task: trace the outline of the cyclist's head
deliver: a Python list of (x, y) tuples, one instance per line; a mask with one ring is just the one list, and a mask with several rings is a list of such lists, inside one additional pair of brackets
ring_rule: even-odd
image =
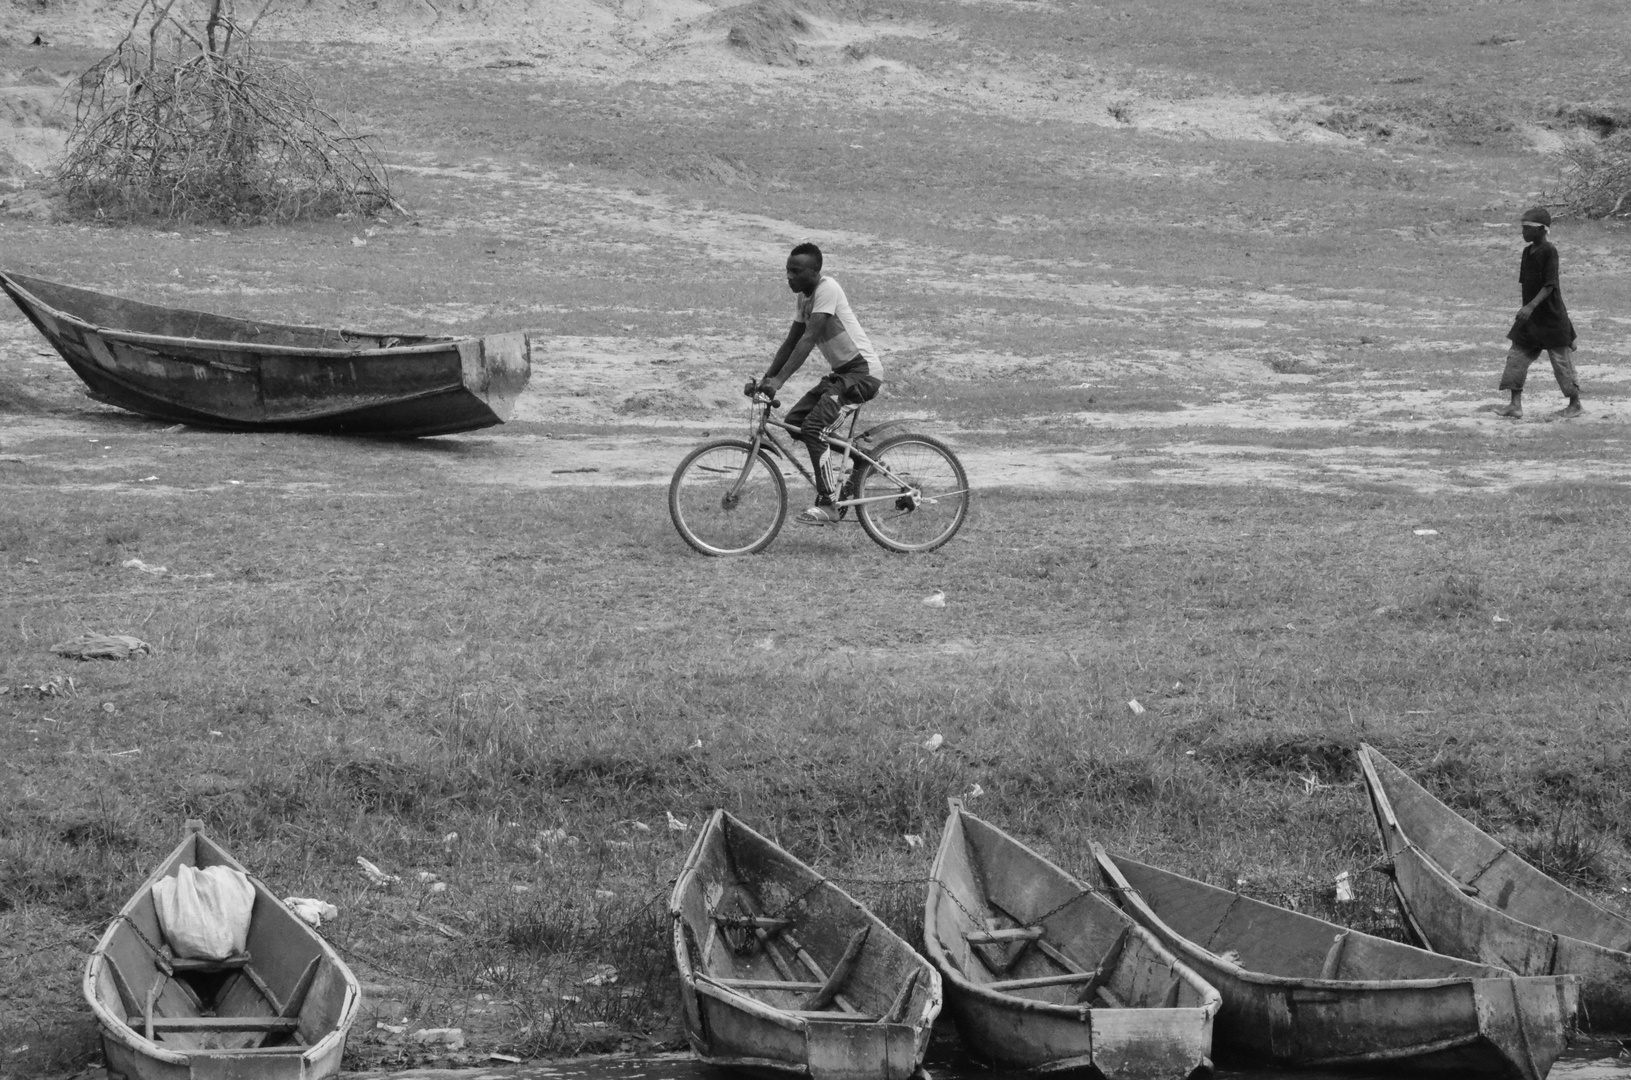
[(811, 295), (821, 279), (822, 255), (819, 248), (814, 243), (804, 242), (794, 247), (787, 260), (786, 271), (787, 282), (790, 290), (805, 295)]
[(815, 269), (820, 270), (823, 264), (823, 256), (821, 250), (814, 242), (804, 241), (794, 246), (789, 256), (806, 256), (813, 257)]

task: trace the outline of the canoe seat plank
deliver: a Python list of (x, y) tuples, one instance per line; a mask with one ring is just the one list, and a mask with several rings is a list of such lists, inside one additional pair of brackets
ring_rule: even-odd
[(738, 990), (766, 990), (795, 991), (808, 993), (820, 990), (824, 984), (810, 981), (767, 980), (730, 978), (706, 976), (711, 981), (721, 986)]
[(883, 1018), (853, 1013), (816, 1010), (785, 1010), (786, 1015), (804, 1020), (833, 1021), (867, 1024), (878, 1022)]
[(843, 954), (831, 973), (824, 981), (821, 987), (804, 1002), (803, 1008), (807, 1010), (819, 1010), (833, 1001), (855, 970), (871, 930), (871, 926), (864, 926), (853, 933)]
[(986, 989), (1003, 992), (1012, 990), (1075, 984), (1090, 982), (1099, 976), (1099, 971), (1084, 971), (1051, 976), (1045, 976), (997, 981), (986, 984)]
[[(1090, 975), (1095, 973), (1081, 965), (1047, 941), (1039, 939), (1036, 943), (1038, 949), (1057, 965), (1064, 968), (1072, 975)], [(1101, 963), (1098, 970), (1103, 970), (1107, 965)], [(1108, 958), (1113, 963), (1114, 955)]]
[(1040, 927), (1017, 927), (1008, 929), (994, 930), (971, 930), (964, 933), (965, 940), (971, 945), (985, 945), (1004, 944), (1017, 941), (1034, 942), (1042, 937), (1044, 930)]
[(217, 972), (241, 969), (249, 964), (253, 958), (248, 952), (221, 959), (173, 958), (167, 961), (170, 969), (175, 972)]
[(751, 929), (778, 932), (788, 929), (793, 925), (793, 919), (756, 916), (713, 914), (713, 920), (716, 925), (728, 929)]
[(133, 1016), (128, 1019), (131, 1026), (147, 1023), (153, 1032), (164, 1033), (230, 1032), (234, 1031), (287, 1033), (295, 1031), (299, 1021), (295, 1018), (261, 1016), (257, 1017), (151, 1017)]

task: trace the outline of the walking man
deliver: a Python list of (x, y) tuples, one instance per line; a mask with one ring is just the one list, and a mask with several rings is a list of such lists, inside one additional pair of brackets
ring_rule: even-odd
[(1527, 242), (1520, 259), (1520, 282), (1522, 305), (1507, 336), (1511, 342), (1499, 388), (1511, 392), (1510, 404), (1498, 413), (1515, 419), (1522, 417), (1522, 395), (1528, 368), (1545, 351), (1560, 388), (1569, 402), (1559, 415), (1568, 419), (1581, 415), (1580, 393), (1572, 358), (1576, 336), (1561, 294), (1559, 276), (1559, 256), (1556, 248), (1548, 238), (1551, 215), (1545, 207), (1535, 207), (1524, 212), (1521, 221), (1523, 239)]
[(817, 488), (816, 505), (797, 516), (797, 522), (818, 526), (838, 523), (842, 512), (834, 504), (833, 479), (828, 450), (821, 433), (838, 418), (842, 404), (861, 404), (874, 398), (881, 385), (882, 363), (837, 281), (822, 273), (823, 257), (818, 245), (804, 241), (793, 248), (784, 267), (789, 288), (795, 295), (795, 316), (788, 333), (757, 388), (772, 398), (817, 346), (832, 369), (786, 414), (786, 422), (797, 427), (811, 457)]

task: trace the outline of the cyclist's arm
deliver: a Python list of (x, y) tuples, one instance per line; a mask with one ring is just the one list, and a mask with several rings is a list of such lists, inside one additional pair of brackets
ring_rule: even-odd
[(832, 317), (830, 313), (814, 312), (807, 323), (793, 322), (786, 338), (777, 353), (764, 379), (770, 382), (778, 389), (800, 368), (810, 353), (826, 334), (828, 322)]

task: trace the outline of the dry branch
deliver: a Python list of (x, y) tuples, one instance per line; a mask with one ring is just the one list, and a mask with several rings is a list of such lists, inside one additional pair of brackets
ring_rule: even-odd
[(1595, 218), (1631, 215), (1631, 132), (1622, 131), (1605, 139), (1581, 136), (1570, 139), (1559, 156), (1562, 174), (1559, 188), (1549, 196), (1549, 201), (1583, 217)]
[(368, 138), (353, 134), (331, 113), (318, 106), (309, 84), (293, 69), (255, 55), (250, 31), (273, 1), (263, 1), (245, 26), (238, 16), (238, 0), (141, 0), (125, 38), (79, 80), (75, 123), (56, 182), (69, 211), (84, 216), (121, 219), (156, 217), (170, 220), (281, 221), (340, 211), (372, 212), (394, 204), (383, 163)]

